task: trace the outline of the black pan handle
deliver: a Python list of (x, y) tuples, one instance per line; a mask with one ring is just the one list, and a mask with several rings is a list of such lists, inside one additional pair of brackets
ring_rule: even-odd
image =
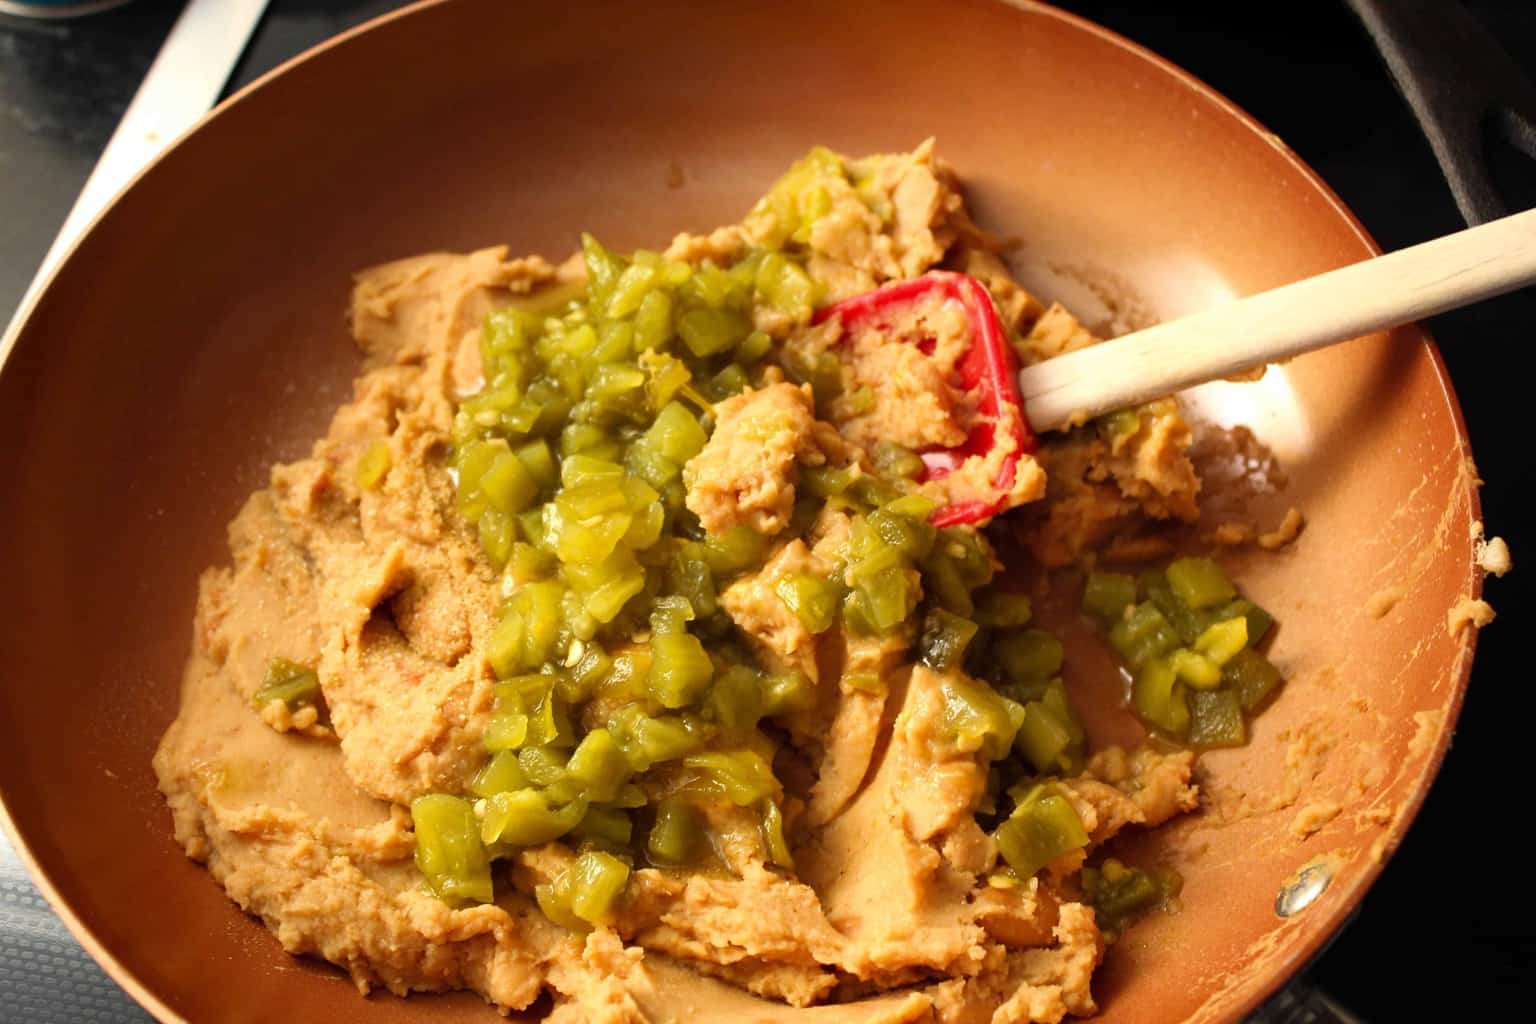
[(1494, 132), (1513, 148), (1536, 161), (1536, 88), (1489, 31), (1456, 0), (1345, 0), (1364, 25), (1428, 139), (1462, 213), (1469, 225), (1484, 223), (1510, 213), (1489, 171), (1484, 140)]
[(1362, 1020), (1321, 991), (1303, 982), (1293, 982), (1255, 1013), (1247, 1018), (1243, 1024), (1363, 1024)]

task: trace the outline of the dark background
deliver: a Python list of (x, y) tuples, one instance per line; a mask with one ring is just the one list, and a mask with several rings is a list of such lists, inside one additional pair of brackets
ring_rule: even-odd
[[(1536, 971), (1536, 880), (1516, 831), (1526, 828), (1532, 801), (1523, 751), (1533, 735), (1530, 669), (1522, 653), (1533, 575), (1528, 571), (1490, 582), (1487, 595), (1502, 616), (1483, 636), (1453, 749), (1413, 829), (1352, 922), (1310, 971), (1310, 980), (1367, 1021), (1530, 1017), (1520, 1006)], [(1268, 4), (1103, 2), (1061, 4), (1138, 41), (1209, 83), (1278, 134), (1334, 188), (1385, 250), (1395, 249), (1464, 227), (1430, 150), (1361, 26), (1340, 0)], [(0, 324), (7, 320), (182, 5), (171, 0), (140, 0), (116, 11), (68, 22), (46, 24), (0, 15)], [(1488, 531), (1508, 538), (1517, 560), (1536, 548), (1531, 512), (1523, 500), (1533, 419), (1521, 367), (1536, 330), (1536, 294), (1527, 290), (1431, 321), (1464, 409), (1484, 487), (1482, 494)], [(230, 85), (240, 87), (321, 39), (401, 4), (384, 0), (274, 0)], [(1536, 0), (1465, 3), (1531, 76), (1536, 79)], [(1513, 208), (1536, 206), (1536, 164), (1494, 147), (1495, 167)], [(115, 1015), (89, 1014), (92, 1020), (144, 1020), (126, 1002)], [(0, 989), (0, 1019), (9, 1020), (7, 992)]]

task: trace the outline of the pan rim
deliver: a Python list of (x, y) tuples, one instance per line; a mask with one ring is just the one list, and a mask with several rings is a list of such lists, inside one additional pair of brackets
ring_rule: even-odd
[[(1378, 878), (1410, 829), (1441, 769), (1465, 699), (1477, 643), (1477, 630), (1462, 630), (1450, 676), (1451, 688), (1439, 729), (1421, 770), (1382, 837), (1386, 852), (1352, 878), (1343, 895), (1321, 919), (1309, 919), (1305, 933), (1269, 968), (1212, 997), (1224, 1001), (1232, 1019), (1239, 1019), (1271, 997), (1331, 941)], [(174, 140), (126, 182), (77, 237), (30, 300), (18, 309), (0, 345), (0, 375), (5, 372), (10, 356), (21, 343), (38, 307), (47, 299), (64, 267), (74, 260), (82, 244), (140, 183), (209, 125), (243, 107), (275, 81), (363, 35), (448, 4), (455, 0), (418, 0), (346, 30), (285, 61), (228, 97)], [(1380, 247), (1352, 211), (1306, 162), (1244, 109), (1188, 71), (1135, 42), (1088, 19), (1037, 0), (990, 0), (1018, 11), (1058, 21), (1144, 63), (1154, 73), (1165, 75), (1204, 103), (1270, 145), (1360, 243), (1363, 258), (1381, 254)], [(13, 821), (0, 784), (0, 826), (39, 891), (75, 939), (116, 983), (162, 1024), (186, 1024), (187, 1020), (134, 975), (81, 919), (61, 895)], [(1424, 324), (1406, 326), (1426, 348), (1441, 396), (1450, 412), (1459, 449), (1470, 461), (1471, 447), (1464, 414), (1437, 344)], [(1466, 569), (1471, 599), (1481, 598), (1484, 579), (1469, 554)], [(1466, 490), (1467, 511), (1473, 522), (1482, 522), (1481, 500), (1476, 486)]]

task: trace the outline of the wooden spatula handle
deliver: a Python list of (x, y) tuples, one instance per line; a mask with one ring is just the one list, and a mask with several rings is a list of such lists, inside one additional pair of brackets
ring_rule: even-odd
[(1226, 304), (1028, 367), (1018, 377), (1028, 419), (1036, 430), (1054, 430), (1083, 415), (1093, 416), (1389, 327), (1397, 326), (1536, 282), (1536, 210), (1531, 210)]

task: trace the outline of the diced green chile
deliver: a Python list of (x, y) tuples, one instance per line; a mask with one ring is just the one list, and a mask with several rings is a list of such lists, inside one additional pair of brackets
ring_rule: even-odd
[(560, 807), (554, 807), (542, 792), (531, 788), (498, 793), (486, 799), (485, 815), (481, 822), (480, 835), (483, 843), (503, 843), (515, 846), (535, 846), (557, 839), (573, 829), (585, 815), (587, 807), (586, 801), (573, 801)]
[(599, 728), (589, 732), (582, 738), (571, 755), (566, 767), (568, 775), (584, 786), (584, 796), (591, 801), (604, 802), (614, 798), (630, 773), (629, 763), (619, 745), (607, 729)]
[(702, 738), (679, 717), (670, 715), (648, 716), (632, 704), (610, 721), (610, 728), (626, 758), (636, 771), (645, 771), (655, 764), (680, 759), (702, 747)]
[(508, 515), (523, 511), (531, 505), (539, 493), (540, 486), (521, 458), (508, 450), (500, 453), (480, 477), (480, 488), (490, 505)]
[(1072, 733), (1066, 722), (1052, 708), (1042, 701), (1032, 701), (1024, 706), (1024, 714), (1014, 742), (1016, 746), (1038, 773), (1049, 773), (1062, 770), (1062, 757), (1068, 752), (1073, 740)]
[(749, 806), (774, 794), (776, 784), (771, 768), (757, 752), (748, 750), (703, 752), (684, 758), (683, 763), (698, 773), (699, 787), (702, 791), (720, 795), (739, 806)]
[(919, 641), (920, 657), (927, 664), (939, 672), (957, 668), (963, 663), (967, 649), (979, 630), (976, 623), (953, 614), (938, 607), (927, 614)]
[(998, 694), (985, 684), (962, 675), (942, 677), (941, 687), (944, 703), (942, 718), (946, 734), (957, 750), (968, 753), (979, 752), (987, 760), (996, 760), (1007, 754), (1023, 721), (1025, 713), (1023, 706)]
[(1079, 817), (1067, 799), (1048, 786), (1037, 786), (1026, 795), (993, 834), (999, 852), (1011, 868), (1024, 878), (1030, 878), (1055, 859), (1087, 846), (1089, 838)]
[(1183, 736), (1189, 728), (1190, 717), (1186, 687), (1178, 679), (1175, 670), (1165, 659), (1155, 659), (1144, 663), (1137, 671), (1132, 684), (1132, 702), (1137, 712), (1143, 720), (1159, 729), (1176, 736)]
[(495, 754), (480, 770), (470, 784), (470, 792), (481, 797), (489, 797), (497, 793), (524, 788), (529, 785), (529, 780), (519, 764), (516, 753), (509, 748)]
[(410, 807), (416, 839), (415, 862), (434, 894), (447, 901), (489, 902), (494, 899), (489, 858), (481, 840), (480, 827), (471, 805), (467, 800), (445, 794), (431, 794), (416, 798)]
[(1248, 645), (1247, 619), (1240, 616), (1225, 621), (1214, 623), (1205, 629), (1195, 641), (1195, 650), (1206, 656), (1217, 666), (1222, 666), (1240, 651)]
[(774, 585), (774, 591), (780, 600), (800, 621), (811, 634), (821, 634), (835, 623), (843, 592), (835, 582), (803, 572), (785, 574)]
[(313, 705), (318, 701), (321, 692), (317, 673), (312, 668), (279, 656), (269, 663), (260, 686), (251, 699), (256, 707), (261, 708), (273, 701), (281, 701), (291, 710)]
[(597, 925), (605, 923), (610, 919), (627, 883), (630, 870), (628, 865), (612, 855), (599, 851), (588, 851), (579, 856), (569, 872), (573, 876), (572, 883), (571, 909), (575, 915), (590, 924)]
[(1133, 578), (1126, 574), (1103, 572), (1093, 572), (1087, 576), (1082, 601), (1083, 609), (1108, 623), (1113, 623), (1122, 619), (1126, 611), (1136, 601), (1136, 584)]
[(1165, 899), (1164, 887), (1151, 875), (1138, 869), (1129, 867), (1110, 857), (1099, 867), (1084, 871), (1085, 888), (1098, 917), (1111, 928), (1117, 928), (1131, 917)]
[(582, 853), (551, 882), (539, 885), (535, 889), (536, 900), (541, 910), (552, 920), (574, 930), (584, 930), (610, 921), (628, 882), (630, 871), (629, 865), (611, 854), (600, 850), (589, 850)]
[(657, 807), (655, 821), (647, 838), (646, 849), (653, 862), (665, 866), (678, 866), (690, 863), (696, 856), (704, 841), (703, 827), (697, 813), (689, 803), (676, 797), (663, 800)]
[(1236, 597), (1236, 591), (1229, 578), (1214, 560), (1207, 558), (1184, 558), (1172, 562), (1166, 570), (1167, 581), (1174, 592), (1190, 609), (1198, 610), (1223, 603)]
[(1210, 612), (1212, 622), (1224, 621), (1237, 617), (1245, 618), (1247, 626), (1247, 637), (1249, 645), (1257, 645), (1262, 642), (1274, 624), (1273, 616), (1264, 609), (1246, 598), (1238, 598)]
[(1195, 611), (1175, 592), (1164, 572), (1157, 570), (1152, 570), (1142, 573), (1137, 583), (1149, 603), (1160, 612), (1177, 635), (1180, 642), (1187, 645), (1193, 643), (1207, 623), (1202, 613)]
[(750, 323), (740, 314), (728, 309), (696, 308), (684, 313), (677, 321), (678, 334), (693, 356), (704, 357), (725, 351), (740, 343), (750, 332)]
[(1236, 653), (1222, 668), (1223, 683), (1235, 693), (1244, 711), (1253, 713), (1283, 681), (1279, 671), (1264, 655), (1248, 647)]
[(1201, 747), (1239, 747), (1246, 742), (1247, 732), (1241, 704), (1237, 695), (1229, 689), (1193, 690), (1188, 695), (1189, 714), (1188, 743)]
[(1064, 658), (1064, 651), (1061, 642), (1048, 632), (1036, 628), (1006, 633), (994, 639), (992, 653), (1001, 665), (1009, 680), (1018, 683), (1042, 682), (1060, 671)]
[(1170, 666), (1181, 681), (1198, 690), (1210, 690), (1221, 684), (1221, 667), (1214, 661), (1203, 653), (1185, 648), (1179, 648), (1172, 652), (1167, 659)]
[(909, 449), (893, 442), (883, 441), (875, 444), (872, 454), (877, 470), (886, 476), (904, 479), (918, 478), (924, 472), (924, 466), (920, 457)]
[(617, 848), (627, 847), (633, 839), (633, 823), (629, 815), (624, 809), (616, 807), (589, 806), (585, 815), (571, 833), (580, 839)]
[(357, 462), (356, 475), (358, 484), (367, 490), (377, 490), (382, 484), (391, 466), (391, 456), (387, 441), (380, 439), (372, 442)]
[(517, 448), (514, 453), (532, 478), (536, 481), (541, 488), (546, 488), (554, 485), (558, 479), (558, 468), (547, 442), (539, 439)]
[(728, 730), (743, 732), (754, 728), (762, 717), (765, 709), (764, 690), (760, 673), (744, 665), (733, 665), (716, 678), (708, 694), (706, 708), (715, 720)]
[(782, 813), (777, 802), (771, 799), (765, 799), (761, 806), (761, 832), (765, 848), (768, 853), (770, 862), (780, 867), (793, 869), (794, 861), (785, 834)]
[(764, 699), (764, 714), (769, 717), (809, 710), (815, 706), (817, 698), (816, 685), (804, 674), (797, 671), (768, 675), (762, 679)]
[(769, 544), (769, 538), (745, 526), (734, 526), (719, 534), (712, 534), (704, 541), (704, 557), (711, 570), (717, 575), (730, 576), (743, 572), (760, 564), (766, 555)]
[(686, 632), (653, 636), (649, 689), (651, 693), (664, 708), (682, 708), (695, 702), (705, 691), (713, 677), (713, 665), (699, 638)]
[[(838, 355), (780, 347), (783, 325), (810, 323), (822, 296), (803, 263), (813, 224), (832, 211), (831, 180), (849, 182), (878, 217), (895, 215), (888, 198), (824, 150), (799, 163), (759, 206), (761, 244), (721, 262), (686, 263), (649, 250), (622, 256), (583, 235), (584, 282), (551, 284), (517, 297), (488, 318), (479, 344), (486, 385), (455, 412), (449, 460), (460, 510), (505, 589), (484, 651), (499, 682), (483, 740), (490, 756), (466, 787), (476, 802), (424, 803), (417, 830), (423, 874), (444, 899), (492, 899), (488, 863), (517, 849), (561, 839), (576, 857), (534, 891), (549, 918), (577, 930), (613, 921), (636, 854), (661, 867), (686, 867), (712, 855), (698, 806), (724, 800), (756, 813), (765, 857), (776, 867), (793, 870), (773, 754), (780, 734), (764, 722), (816, 708), (819, 688), (802, 672), (775, 672), (746, 649), (718, 597), (736, 578), (758, 571), (778, 543), (812, 535), (828, 512), (852, 517), (851, 541), (829, 557), (829, 572), (790, 573), (770, 582), (774, 597), (812, 635), (839, 628), (910, 644), (942, 682), (941, 741), (998, 767), (1016, 805), (994, 834), (1007, 863), (1024, 876), (1087, 841), (1069, 803), (1059, 790), (1008, 788), (1022, 777), (1081, 771), (1085, 736), (1065, 696), (1060, 642), (1033, 628), (1029, 596), (991, 585), (998, 561), (976, 529), (932, 526), (935, 502), (912, 489), (925, 470), (918, 453), (889, 443), (873, 446), (871, 460), (799, 467), (793, 516), (777, 539), (742, 526), (710, 535), (687, 506), (684, 468), (704, 450), (716, 418), (712, 403), (783, 374), (811, 385), (819, 410), (872, 411), (875, 392), (846, 382)], [(1264, 700), (1279, 678), (1251, 647), (1269, 627), (1262, 610), (1221, 589), (1218, 578), (1198, 563), (1159, 574), (1156, 587), (1140, 594), (1128, 576), (1097, 573), (1089, 579), (1083, 607), (1113, 629), (1115, 646), (1152, 681), (1137, 692), (1168, 723), (1182, 707), (1191, 741), (1218, 743), (1227, 734), (1199, 698), (1219, 694), (1216, 711)], [(389, 466), (370, 449), (356, 467), (361, 488), (381, 487)], [(855, 666), (841, 680), (848, 688), (884, 691), (879, 670)], [(1232, 646), (1232, 620), (1246, 624), (1247, 645)], [(1140, 415), (1128, 410), (1122, 435), (1140, 428)]]
[(1033, 612), (1031, 599), (1025, 594), (992, 589), (975, 594), (975, 606), (974, 621), (980, 626), (990, 629), (1011, 629), (1026, 626), (1032, 620)]
[(1179, 645), (1180, 638), (1161, 611), (1150, 600), (1134, 606), (1126, 617), (1112, 626), (1109, 635), (1110, 643), (1134, 669), (1138, 669), (1147, 662), (1168, 653)]

